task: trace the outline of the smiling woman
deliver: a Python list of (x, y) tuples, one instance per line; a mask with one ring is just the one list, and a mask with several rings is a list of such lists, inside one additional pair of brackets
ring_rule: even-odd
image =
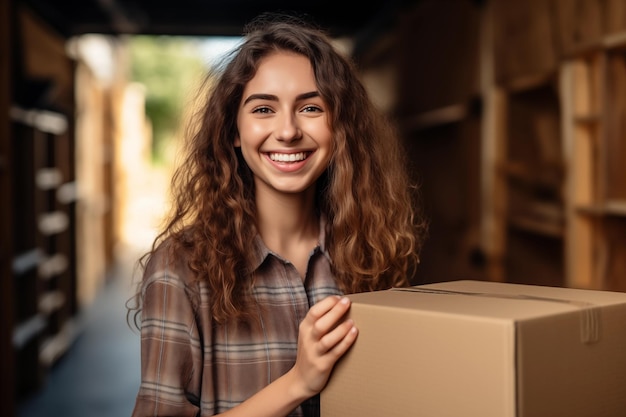
[(413, 197), (401, 147), (393, 129), (372, 104), (351, 61), (336, 49), (324, 31), (292, 16), (262, 15), (246, 27), (244, 39), (207, 78), (207, 89), (198, 93), (207, 100), (197, 113), (197, 124), (190, 125), (185, 157), (173, 178), (174, 207), (167, 224), (143, 259), (143, 279), (128, 313), (141, 317), (142, 349), (142, 379), (133, 416), (146, 415), (319, 416), (319, 393), (327, 383), (335, 362), (357, 341), (357, 325), (345, 317), (351, 303), (342, 294), (406, 286), (417, 263), (423, 227), (412, 205)]
[[(297, 200), (310, 207), (314, 200), (316, 181), (328, 167), (332, 149), (332, 134), (327, 106), (317, 91), (314, 73), (310, 62), (305, 56), (288, 52), (276, 52), (265, 57), (260, 63), (255, 75), (244, 88), (242, 105), (239, 109), (237, 119), (238, 134), (234, 145), (240, 148), (246, 163), (253, 173), (258, 214), (265, 212), (264, 204), (282, 196), (271, 196), (275, 193), (298, 193)], [(311, 229), (314, 233), (310, 240), (317, 241), (317, 215), (309, 219), (299, 219), (298, 224), (305, 224), (308, 220), (316, 225)], [(289, 213), (310, 213), (299, 205), (288, 207)], [(283, 248), (269, 246), (279, 254)], [(265, 234), (272, 234), (273, 228), (269, 228)], [(269, 236), (264, 236), (264, 240), (275, 240)], [(293, 242), (285, 242), (290, 248)], [(293, 198), (291, 205), (297, 202)], [(271, 209), (272, 215), (277, 214)]]

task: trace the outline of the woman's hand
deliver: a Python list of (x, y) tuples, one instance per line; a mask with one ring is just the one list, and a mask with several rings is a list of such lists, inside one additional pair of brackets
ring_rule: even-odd
[(352, 345), (356, 339), (358, 331), (352, 320), (345, 318), (350, 306), (350, 301), (347, 297), (330, 296), (313, 305), (299, 327), (298, 349), (296, 362), (291, 371), (295, 373), (296, 381), (301, 382), (301, 388), (306, 397), (310, 397), (320, 392), (324, 387), (336, 362)]
[(266, 417), (285, 416), (305, 400), (319, 393), (324, 387), (337, 360), (352, 346), (357, 336), (357, 330), (352, 321), (345, 318), (350, 306), (350, 300), (344, 297), (330, 296), (312, 306), (299, 327), (298, 349), (296, 363), (288, 372), (242, 403), (222, 414), (226, 416), (245, 416)]

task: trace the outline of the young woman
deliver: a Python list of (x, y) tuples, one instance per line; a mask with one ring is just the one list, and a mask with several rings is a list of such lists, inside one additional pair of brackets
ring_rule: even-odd
[(222, 413), (229, 416), (319, 416), (319, 393), (324, 387), (335, 363), (355, 341), (358, 332), (354, 322), (345, 318), (351, 303), (343, 294), (405, 286), (418, 260), (422, 227), (413, 209), (414, 202), (400, 146), (392, 128), (373, 106), (351, 62), (334, 49), (325, 32), (292, 18), (259, 18), (248, 26), (244, 41), (236, 48), (216, 77), (210, 79), (206, 103), (199, 115), (199, 125), (190, 136), (185, 160), (173, 177), (174, 205), (169, 221), (142, 262), (144, 270), (134, 309), (141, 328), (142, 381), (133, 416), (208, 416)]

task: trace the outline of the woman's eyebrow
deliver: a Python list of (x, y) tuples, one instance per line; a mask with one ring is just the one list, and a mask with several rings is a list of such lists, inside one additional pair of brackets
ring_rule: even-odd
[[(252, 94), (246, 98), (243, 104), (245, 105), (251, 101), (255, 100), (278, 101), (278, 96), (269, 94), (264, 94), (258, 93), (260, 94)], [(321, 96), (318, 91), (312, 91), (310, 92), (300, 94), (296, 97), (296, 101), (317, 97)]]
[(300, 100), (312, 98), (317, 97), (321, 96), (320, 95), (318, 91), (312, 91), (310, 92), (304, 93), (297, 96), (296, 98), (298, 101)]
[(274, 101), (278, 101), (278, 97), (274, 95), (266, 94), (252, 94), (246, 98), (243, 104), (245, 104), (244, 105), (253, 100), (263, 100)]

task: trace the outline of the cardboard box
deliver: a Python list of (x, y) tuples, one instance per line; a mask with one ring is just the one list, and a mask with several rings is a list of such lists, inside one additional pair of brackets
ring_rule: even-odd
[(455, 281), (406, 288), (350, 295), (353, 302), (350, 313), (360, 331), (356, 344), (337, 364), (327, 386), (321, 393), (321, 417), (408, 417), (626, 417), (626, 293), (548, 287), (477, 281)]

